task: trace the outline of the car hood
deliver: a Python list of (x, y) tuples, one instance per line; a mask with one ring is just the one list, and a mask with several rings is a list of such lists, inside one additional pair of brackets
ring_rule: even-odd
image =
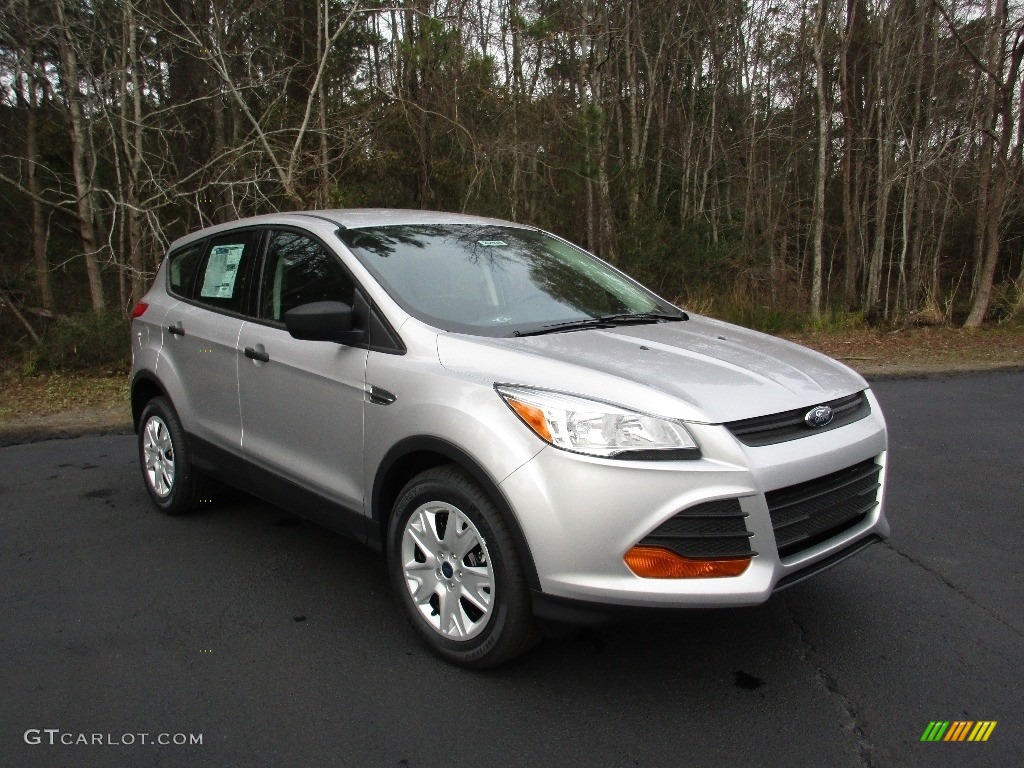
[[(502, 383), (512, 383), (570, 392), (657, 413), (714, 424), (812, 406), (866, 389), (867, 383), (852, 370), (826, 356), (787, 341), (708, 318), (693, 316), (686, 321), (592, 329), (519, 338), (492, 338), (447, 334), (437, 336), (438, 358), (445, 368)], [(659, 394), (681, 402), (677, 408)]]

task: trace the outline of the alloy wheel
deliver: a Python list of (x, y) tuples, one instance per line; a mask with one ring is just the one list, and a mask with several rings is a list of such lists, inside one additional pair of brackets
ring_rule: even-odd
[(403, 575), (413, 603), (422, 619), (438, 634), (450, 640), (463, 641), (474, 638), (484, 630), (494, 607), (494, 575), (485, 539), (469, 517), (452, 504), (438, 501), (421, 504), (409, 517), (402, 533), (401, 552)]
[(144, 428), (143, 447), (146, 479), (152, 490), (160, 497), (167, 497), (174, 488), (175, 470), (174, 447), (168, 427), (160, 417), (152, 416), (146, 423)]

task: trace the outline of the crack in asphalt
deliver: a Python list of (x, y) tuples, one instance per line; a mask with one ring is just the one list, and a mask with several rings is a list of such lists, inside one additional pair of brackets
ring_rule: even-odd
[(117, 626), (118, 631), (122, 630), (125, 624), (133, 620), (144, 613), (152, 609), (158, 599), (153, 595), (147, 603), (133, 612), (129, 615), (122, 617)]
[(951, 580), (922, 561), (907, 553), (896, 548), (889, 540), (883, 542), (884, 546), (913, 565), (918, 567), (932, 576), (945, 586), (972, 605), (985, 613), (1019, 637), (1024, 638), (1024, 632), (1011, 624), (986, 606), (980, 603)]
[(806, 630), (788, 599), (783, 599), (784, 604), (792, 622), (796, 629), (802, 647), (801, 660), (813, 668), (818, 681), (839, 703), (846, 714), (848, 720), (846, 727), (854, 736), (854, 744), (860, 765), (869, 768), (875, 768), (879, 765), (874, 758), (875, 748), (868, 736), (861, 721), (858, 707), (841, 689), (837, 680), (812, 658), (812, 655), (817, 656), (818, 652), (807, 636)]

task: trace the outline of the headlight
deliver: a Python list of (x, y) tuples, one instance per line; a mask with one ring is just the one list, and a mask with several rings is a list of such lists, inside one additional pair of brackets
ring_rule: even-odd
[(696, 443), (682, 423), (641, 413), (600, 402), (564, 394), (507, 385), (496, 385), (496, 391), (528, 427), (543, 440), (556, 447), (573, 452), (604, 457), (641, 460), (667, 460), (700, 458), (700, 452)]

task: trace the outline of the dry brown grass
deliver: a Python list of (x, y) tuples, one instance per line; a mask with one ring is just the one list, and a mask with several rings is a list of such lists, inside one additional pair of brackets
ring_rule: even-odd
[(836, 358), (867, 374), (947, 370), (953, 371), (1024, 365), (1024, 327), (1007, 325), (972, 329), (951, 328), (939, 326), (917, 327), (893, 331), (867, 329), (828, 333), (786, 333), (780, 335)]
[(128, 375), (95, 374), (77, 375), (62, 373), (28, 376), (6, 372), (0, 375), (0, 428), (9, 421), (29, 417), (41, 417), (69, 411), (114, 409), (128, 407)]

